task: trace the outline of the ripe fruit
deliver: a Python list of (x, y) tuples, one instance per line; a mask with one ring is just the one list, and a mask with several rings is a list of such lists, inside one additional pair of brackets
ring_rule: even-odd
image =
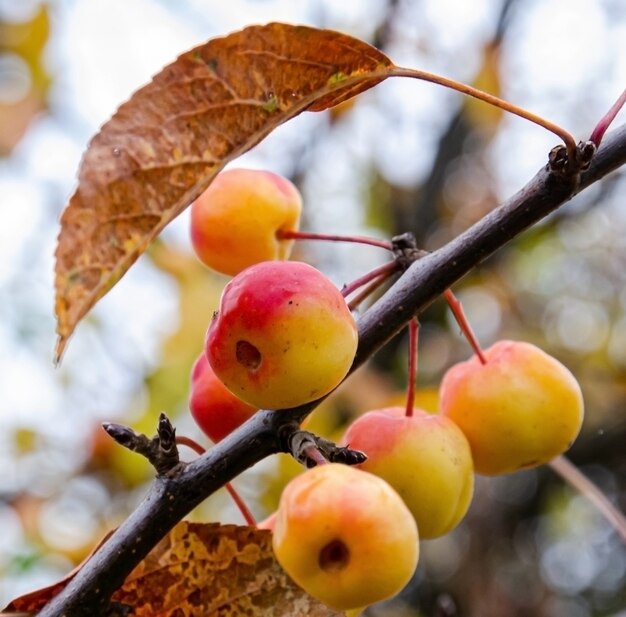
[(369, 458), (358, 467), (385, 479), (400, 495), (414, 516), (421, 538), (426, 539), (441, 536), (455, 527), (465, 515), (470, 504), (473, 493), (474, 480), (472, 459), (469, 445), (461, 430), (448, 418), (416, 409), (410, 417), (405, 416), (405, 407), (391, 407), (365, 413), (352, 423), (345, 434), (344, 442), (352, 448), (365, 452)]
[(189, 408), (194, 419), (203, 432), (214, 442), (218, 442), (249, 418), (257, 409), (239, 399), (224, 386), (214, 373), (204, 353), (202, 353), (194, 364), (191, 375), (191, 389), (189, 401)]
[(254, 265), (240, 273), (226, 285), (221, 298), (219, 310), (209, 327), (206, 340), (206, 354), (216, 375), (238, 397), (259, 408), (274, 409), (293, 407), (321, 397), (337, 386), (348, 372), (356, 352), (357, 340), (356, 324), (339, 290), (319, 271), (306, 263), (272, 261)]
[(274, 528), (273, 545), (277, 560), (293, 580), (311, 595), (335, 609), (342, 610), (362, 607), (395, 595), (408, 583), (416, 567), (419, 553), (417, 528), (411, 513), (396, 492), (383, 480), (367, 472), (340, 464), (325, 464), (311, 469), (293, 479), (282, 493)]
[(540, 465), (549, 461), (569, 448), (580, 431), (584, 412), (583, 398), (578, 382), (565, 366), (532, 344), (505, 340), (498, 342), (484, 352), (487, 362), (484, 366), (475, 357), (452, 367), (445, 375), (441, 384), (441, 413), (453, 420), (463, 430), (471, 446), (476, 472), (487, 475), (497, 475)]
[(209, 186), (191, 206), (191, 239), (193, 247), (200, 260), (210, 268), (227, 275), (235, 275), (246, 267), (262, 261), (288, 258), (294, 241), (279, 239), (276, 232), (297, 230), (302, 206), (300, 193), (289, 180), (271, 172), (248, 169), (232, 169), (221, 172)]

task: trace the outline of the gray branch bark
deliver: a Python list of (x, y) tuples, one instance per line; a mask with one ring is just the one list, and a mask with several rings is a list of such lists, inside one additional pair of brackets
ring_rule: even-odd
[[(121, 586), (127, 576), (169, 530), (203, 500), (245, 470), (269, 455), (286, 450), (285, 439), (320, 401), (294, 409), (277, 412), (261, 411), (205, 454), (186, 466), (182, 472), (173, 478), (160, 477), (156, 479), (142, 503), (83, 567), (62, 592), (39, 613), (43, 617), (89, 617), (106, 613), (111, 595)], [(411, 318), (422, 311), (448, 288), (510, 240), (567, 202), (576, 194), (626, 163), (626, 125), (608, 134), (587, 171), (580, 175), (564, 176), (552, 173), (546, 166), (519, 192), (449, 243), (412, 264), (380, 300), (363, 314), (359, 322), (359, 345), (352, 371), (357, 368), (404, 327)]]

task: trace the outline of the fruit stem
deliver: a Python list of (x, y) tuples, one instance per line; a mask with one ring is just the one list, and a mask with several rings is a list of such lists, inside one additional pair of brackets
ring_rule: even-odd
[[(257, 521), (247, 506), (245, 502), (231, 483), (227, 482), (224, 486), (246, 522), (250, 526), (257, 527)], [(205, 448), (197, 442), (191, 438), (186, 436), (176, 436), (176, 444), (186, 446), (201, 456), (206, 452)]]
[(486, 365), (487, 361), (482, 349), (471, 327), (463, 309), (462, 304), (449, 288), (443, 294), (462, 332), (470, 344), (475, 354), (478, 358), (482, 365)]
[(328, 464), (328, 461), (319, 450), (319, 449), (312, 445), (304, 448), (303, 451), (307, 458), (312, 461), (315, 462), (316, 466), (321, 465)]
[(605, 115), (600, 120), (592, 132), (589, 141), (593, 142), (596, 146), (599, 146), (606, 131), (614, 119), (621, 109), (626, 103), (626, 88), (617, 100)]
[(341, 290), (342, 296), (346, 297), (357, 289), (380, 277), (384, 280), (390, 276), (391, 274), (399, 269), (399, 264), (395, 260), (386, 263), (373, 269), (364, 275), (356, 279), (350, 283), (343, 286)]
[(415, 385), (417, 374), (418, 346), (419, 323), (416, 317), (410, 320), (408, 325), (409, 333), (408, 368), (407, 394), (406, 401), (406, 417), (411, 417), (413, 414), (415, 398)]
[(610, 501), (600, 488), (587, 477), (574, 465), (564, 456), (558, 456), (549, 463), (550, 467), (569, 484), (590, 500), (592, 503), (611, 525), (626, 544), (626, 518), (622, 512)]
[(537, 115), (500, 98), (455, 80), (417, 69), (394, 67), (390, 69), (390, 75), (397, 76), (415, 78), (443, 86), (473, 97), (530, 121), (557, 135), (564, 142), (570, 162), (577, 160), (577, 151), (576, 142), (573, 136), (563, 128)]
[(329, 234), (310, 232), (305, 232), (293, 230), (278, 230), (275, 236), (279, 239), (308, 240), (321, 240), (339, 242), (347, 242), (356, 243), (379, 247), (388, 250), (392, 250), (391, 242), (386, 240), (381, 240), (374, 238), (362, 236), (340, 235)]
[(358, 294), (348, 303), (348, 307), (350, 311), (354, 310), (366, 299), (372, 294), (388, 279), (388, 275), (384, 274), (371, 281), (368, 285), (364, 287), (362, 291)]

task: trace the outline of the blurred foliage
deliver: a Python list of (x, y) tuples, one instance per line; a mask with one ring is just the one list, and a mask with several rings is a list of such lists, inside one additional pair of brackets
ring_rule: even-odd
[[(105, 532), (119, 523), (142, 497), (153, 473), (141, 458), (111, 443), (99, 423), (113, 418), (151, 435), (161, 410), (172, 417), (179, 433), (206, 442), (187, 414), (188, 377), (225, 279), (206, 272), (175, 232), (156, 243), (135, 276), (155, 282), (156, 295), (133, 295), (139, 279), (120, 285), (121, 310), (113, 301), (91, 318), (73, 343), (77, 349), (55, 377), (61, 384), (61, 408), (89, 407), (82, 417), (66, 412), (69, 429), (15, 415), (12, 428), (0, 436), (0, 444), (10, 462), (0, 482), (0, 598), (48, 583), (82, 559)], [(304, 191), (306, 228), (386, 236), (410, 230), (426, 250), (441, 246), (508, 197), (509, 180), (500, 158), (521, 159), (524, 153), (509, 148), (511, 122), (499, 112), (470, 100), (439, 98), (426, 113), (403, 90), (399, 96), (387, 84), (331, 113), (302, 119), (295, 136), (287, 132), (258, 148), (255, 161), (291, 176)], [(582, 383), (587, 411), (584, 430), (569, 455), (624, 511), (626, 504), (626, 223), (624, 173), (618, 172), (497, 253), (454, 287), (483, 346), (501, 338), (528, 339), (564, 362)], [(423, 543), (421, 561), (414, 581), (398, 599), (369, 609), (367, 615), (542, 617), (622, 617), (626, 608), (626, 549), (585, 498), (572, 492), (548, 467), (499, 478), (479, 478), (473, 504), (464, 523), (448, 536)], [(422, 1), (388, 0), (375, 15), (360, 15), (348, 24), (323, 17), (330, 9), (322, 2), (316, 24), (364, 33), (394, 59), (407, 52), (451, 75), (461, 52), (468, 59), (460, 78), (510, 98), (519, 76), (511, 73), (512, 44), (521, 36), (531, 8), (513, 0), (493, 4), (479, 31), (450, 49), (436, 38), (446, 34), (429, 13), (416, 26), (410, 16), (426, 6)], [(38, 112), (53, 116), (58, 110), (45, 111), (49, 92), (61, 75), (49, 74), (45, 60), (45, 42), (55, 34), (49, 5), (41, 3), (25, 20), (11, 21), (0, 11), (0, 150), (5, 156), (14, 151)], [(350, 419), (369, 409), (403, 403), (406, 380), (406, 335), (399, 335), (312, 414), (307, 428), (339, 440)], [(421, 315), (417, 404), (433, 412), (437, 404), (437, 386), (446, 368), (471, 354), (443, 301), (437, 301)], [(302, 469), (286, 456), (277, 456), (244, 473), (235, 483), (259, 520), (272, 513), (285, 482)], [(301, 244), (296, 257), (313, 261), (338, 281), (348, 280), (380, 261), (375, 249)], [(194, 520), (242, 521), (226, 494), (220, 490), (193, 513)], [(33, 333), (40, 327), (39, 310), (21, 311), (31, 300), (15, 281), (30, 274), (26, 260), (15, 279), (0, 280), (0, 293), (10, 292)], [(597, 2), (609, 28), (626, 28), (626, 11), (620, 3)], [(137, 344), (127, 323), (154, 320), (150, 345)], [(48, 230), (63, 204), (63, 197), (52, 193), (39, 226)], [(41, 339), (12, 333), (32, 355), (43, 353)], [(570, 111), (574, 118), (589, 101), (592, 90), (578, 92)], [(173, 304), (154, 319), (150, 299), (163, 295)], [(603, 110), (614, 95), (599, 87)], [(30, 250), (40, 245), (41, 236), (30, 239)], [(117, 386), (123, 394), (106, 397)], [(91, 378), (80, 372), (89, 365)]]
[(35, 115), (46, 107), (46, 99), (51, 80), (44, 62), (44, 52), (49, 35), (50, 25), (49, 8), (44, 3), (34, 9), (33, 14), (23, 21), (4, 20), (0, 13), (0, 156), (8, 154), (21, 138)]

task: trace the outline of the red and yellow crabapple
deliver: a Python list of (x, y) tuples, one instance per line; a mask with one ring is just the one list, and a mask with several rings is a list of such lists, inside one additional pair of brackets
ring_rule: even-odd
[(205, 354), (203, 352), (194, 363), (191, 374), (191, 384), (189, 400), (190, 411), (196, 423), (205, 434), (214, 442), (218, 442), (248, 419), (255, 412), (256, 408), (244, 402), (227, 389), (214, 373)]
[(300, 262), (269, 261), (251, 266), (232, 279), (224, 288), (219, 308), (208, 329), (206, 340), (206, 354), (216, 375), (237, 397), (258, 408), (275, 409), (294, 407), (319, 398), (330, 392), (343, 380), (351, 366), (356, 350), (358, 337), (356, 324), (341, 293), (327, 277), (310, 265)]
[(252, 264), (269, 260), (283, 260), (289, 257), (294, 240), (280, 239), (277, 234), (281, 231), (296, 231), (299, 225), (302, 203), (299, 191), (288, 179), (268, 171), (236, 168), (220, 172), (211, 184), (191, 205), (191, 226), (190, 233), (192, 245), (199, 259), (208, 267), (221, 273), (233, 276)]
[(384, 479), (398, 492), (414, 516), (422, 539), (438, 537), (452, 530), (462, 519), (468, 510), (473, 493), (474, 479), (472, 458), (469, 444), (462, 432), (449, 418), (414, 408), (412, 416), (406, 416), (405, 407), (390, 407), (367, 412), (359, 417), (348, 427), (343, 441), (351, 448), (363, 451), (369, 458), (358, 467)]
[(444, 376), (440, 388), (440, 412), (455, 422), (465, 434), (471, 446), (475, 469), (479, 474), (498, 475), (544, 464), (567, 450), (578, 435), (583, 421), (584, 407), (581, 389), (573, 374), (560, 362), (534, 345), (524, 342), (501, 340), (485, 351), (486, 364), (482, 364), (476, 357), (451, 367)]
[(409, 510), (394, 489), (382, 479), (367, 472), (341, 464), (329, 463), (312, 468), (292, 480), (282, 492), (273, 531), (273, 546), (277, 560), (293, 580), (311, 595), (331, 607), (340, 610), (359, 608), (395, 595), (407, 584), (415, 570), (419, 555), (417, 526)]

